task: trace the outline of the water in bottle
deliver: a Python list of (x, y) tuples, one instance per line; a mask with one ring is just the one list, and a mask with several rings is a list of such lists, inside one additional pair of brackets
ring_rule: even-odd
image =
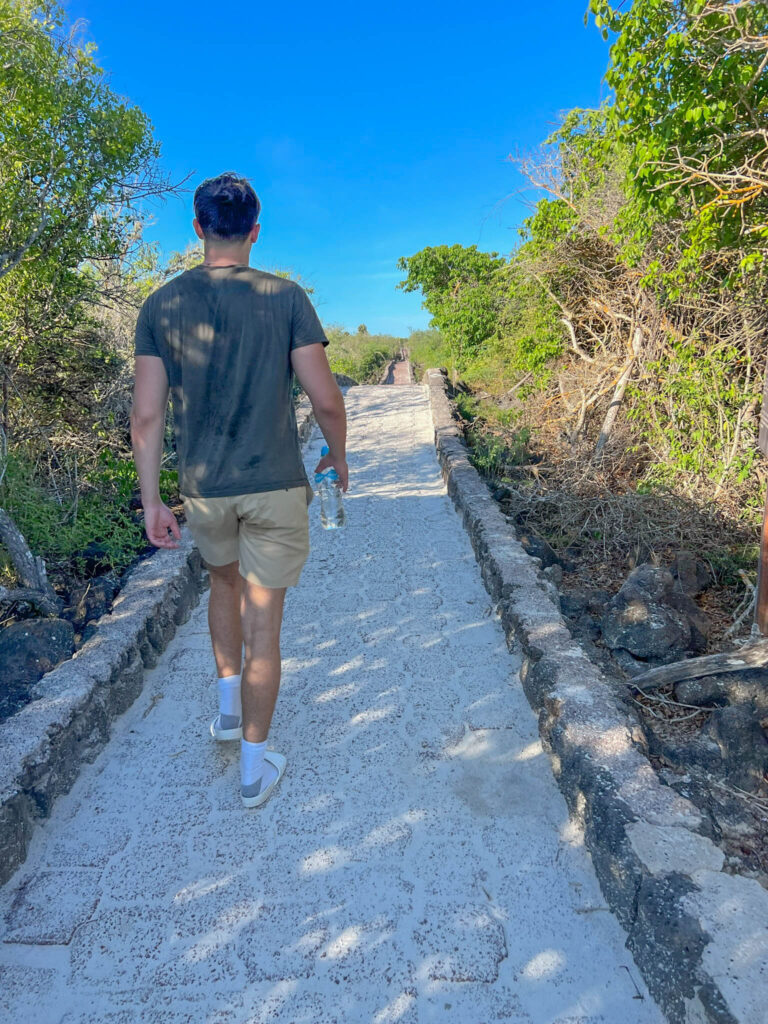
[[(321, 473), (316, 473), (314, 478), (317, 492), (320, 499), (320, 514), (322, 526), (326, 529), (335, 529), (343, 527), (347, 523), (342, 498), (342, 492), (337, 482), (339, 479), (335, 469), (331, 467)], [(321, 457), (329, 454), (329, 447), (323, 446), (321, 453)]]

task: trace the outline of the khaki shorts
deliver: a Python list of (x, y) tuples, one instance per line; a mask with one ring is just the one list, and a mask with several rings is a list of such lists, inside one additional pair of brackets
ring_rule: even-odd
[(307, 485), (233, 496), (209, 497), (189, 497), (181, 494), (187, 524), (205, 562), (211, 566), (219, 566), (238, 561), (241, 576), (254, 583), (268, 588), (281, 588), (296, 585), (309, 553), (308, 506), (314, 496), (311, 487)]

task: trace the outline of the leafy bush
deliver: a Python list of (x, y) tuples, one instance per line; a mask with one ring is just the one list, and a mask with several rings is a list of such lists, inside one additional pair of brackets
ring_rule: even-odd
[(471, 447), (470, 460), (476, 468), (490, 478), (504, 479), (512, 468), (525, 464), (528, 460), (528, 447), (531, 435), (528, 427), (501, 435), (486, 429), (483, 419), (479, 419), (465, 427), (465, 435)]
[(360, 383), (377, 383), (386, 364), (397, 356), (403, 343), (403, 339), (387, 335), (371, 335), (366, 331), (353, 334), (338, 326), (330, 326), (325, 329), (330, 343), (327, 350), (328, 359), (332, 370), (351, 377)]
[[(743, 376), (734, 374), (734, 365), (744, 366), (744, 359), (732, 345), (704, 344), (694, 335), (684, 341), (673, 341), (660, 357), (645, 366), (643, 379), (630, 384), (628, 418), (640, 427), (643, 438), (657, 454), (657, 458), (646, 472), (644, 482), (685, 486), (686, 479), (702, 478), (721, 486), (729, 476), (736, 484), (742, 484), (754, 475), (760, 453), (749, 440), (744, 423), (745, 417), (760, 402), (760, 378), (752, 373), (750, 390), (745, 390)], [(663, 387), (647, 387), (648, 379), (663, 382)]]
[(452, 371), (462, 370), (488, 337), (497, 331), (505, 284), (499, 272), (507, 262), (496, 253), (484, 253), (475, 246), (443, 245), (424, 249), (410, 257), (402, 257), (397, 265), (407, 276), (396, 286), (407, 292), (421, 290), (423, 297), (423, 305), (432, 315), (432, 324), (445, 338), (450, 351)]
[[(147, 547), (141, 517), (130, 510), (130, 501), (138, 486), (135, 467), (129, 455), (119, 457), (105, 450), (99, 458), (100, 467), (79, 481), (75, 493), (57, 494), (50, 490), (27, 452), (19, 448), (9, 452), (6, 473), (0, 488), (0, 504), (12, 517), (35, 554), (44, 557), (49, 570), (81, 572), (84, 565), (76, 553), (94, 543), (104, 550), (104, 568), (120, 573)], [(178, 493), (177, 472), (165, 469), (160, 475), (160, 490), (165, 500)], [(8, 558), (2, 563), (4, 575), (13, 576)]]
[(421, 380), (425, 371), (430, 368), (449, 367), (452, 361), (450, 347), (446, 339), (438, 330), (423, 330), (421, 331), (413, 331), (405, 343), (408, 350), (415, 379)]

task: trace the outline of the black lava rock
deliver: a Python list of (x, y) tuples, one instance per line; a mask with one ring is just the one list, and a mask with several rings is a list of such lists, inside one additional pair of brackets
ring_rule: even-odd
[(29, 690), (46, 673), (71, 656), (74, 650), (74, 629), (71, 623), (63, 619), (54, 618), (46, 619), (41, 618), (15, 623), (0, 631), (0, 719), (4, 719), (29, 701)]
[(719, 747), (724, 769), (730, 781), (737, 786), (751, 792), (759, 792), (763, 786), (768, 768), (768, 739), (758, 720), (759, 713), (753, 703), (717, 708), (710, 717), (705, 730)]
[(565, 568), (563, 560), (559, 557), (548, 543), (531, 529), (522, 527), (517, 530), (519, 540), (526, 553), (533, 557), (540, 559), (543, 569), (553, 565), (558, 565)]
[(674, 588), (674, 580), (667, 570), (645, 563), (634, 569), (613, 599), (608, 604), (602, 619), (603, 641), (612, 649), (625, 649), (637, 659), (658, 659), (664, 664), (679, 659), (687, 652), (705, 650), (708, 621), (696, 604), (684, 594)]
[(118, 585), (116, 581), (106, 576), (97, 577), (78, 587), (74, 588), (70, 596), (70, 605), (63, 611), (62, 616), (72, 622), (75, 629), (79, 630), (89, 621), (97, 618), (109, 611), (111, 603), (118, 589)]
[(704, 562), (689, 551), (683, 550), (678, 553), (670, 568), (676, 587), (689, 597), (694, 597), (711, 585), (712, 579), (709, 569)]

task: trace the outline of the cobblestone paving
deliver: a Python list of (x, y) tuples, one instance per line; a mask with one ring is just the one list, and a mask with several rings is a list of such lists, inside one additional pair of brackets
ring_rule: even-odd
[[(217, 700), (206, 623), (206, 596), (147, 677), (144, 693), (116, 725), (110, 743), (36, 833), (27, 863), (0, 893), (0, 1020), (23, 1024), (391, 1024), (491, 1024), (659, 1024), (663, 1021), (624, 945), (624, 933), (607, 910), (578, 832), (570, 825), (516, 675), (518, 660), (507, 649), (467, 539), (442, 483), (435, 457), (427, 395), (418, 385), (349, 389), (351, 486), (347, 496), (348, 527), (334, 534), (321, 531), (317, 499), (311, 506), (313, 549), (299, 587), (288, 593), (283, 638), (283, 682), (269, 743), (288, 756), (288, 772), (272, 798), (260, 809), (244, 811), (238, 793), (238, 744), (215, 745), (206, 731)], [(312, 470), (322, 442), (317, 430), (307, 448), (307, 465)]]

